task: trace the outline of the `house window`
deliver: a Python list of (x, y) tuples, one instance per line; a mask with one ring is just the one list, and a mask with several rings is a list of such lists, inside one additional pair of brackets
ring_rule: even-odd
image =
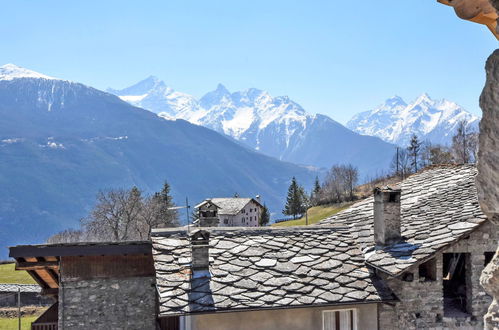
[(224, 219), (224, 224), (228, 224), (228, 219)]
[(437, 279), (437, 271), (436, 258), (434, 258), (427, 261), (420, 265), (419, 266), (419, 280), (422, 282), (432, 281), (436, 281)]
[(323, 311), (323, 330), (357, 330), (357, 309), (345, 309), (343, 310)]

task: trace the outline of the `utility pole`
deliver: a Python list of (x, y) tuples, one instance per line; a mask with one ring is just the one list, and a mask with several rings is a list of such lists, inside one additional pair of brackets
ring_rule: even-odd
[(18, 330), (21, 330), (21, 303), (20, 298), (21, 300), (21, 295), (20, 286), (18, 286), (18, 318)]
[(397, 145), (396, 150), (396, 175), (399, 175), (399, 148)]

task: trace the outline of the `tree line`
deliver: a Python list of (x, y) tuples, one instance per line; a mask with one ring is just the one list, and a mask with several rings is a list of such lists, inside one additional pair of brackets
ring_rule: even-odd
[(328, 171), (322, 184), (317, 176), (316, 178), (311, 193), (308, 195), (302, 185), (298, 184), (295, 177), (293, 177), (287, 193), (286, 203), (284, 207), (283, 214), (295, 218), (303, 215), (309, 207), (313, 206), (337, 203), (352, 201), (356, 199), (355, 189), (358, 184), (359, 177), (359, 173), (357, 168), (350, 164), (345, 165), (335, 165)]
[(433, 144), (428, 141), (420, 141), (417, 135), (413, 134), (408, 146), (405, 148), (398, 147), (391, 163), (391, 171), (394, 175), (403, 179), (412, 174), (427, 166), (441, 164), (452, 164), (450, 163), (460, 164), (475, 163), (477, 159), (478, 143), (478, 134), (476, 131), (469, 129), (469, 123), (465, 120), (458, 122), (458, 127), (453, 137), (451, 146), (446, 146), (438, 144)]
[(80, 229), (68, 229), (54, 235), (48, 239), (47, 243), (64, 243), (88, 241), (111, 241), (144, 240), (150, 239), (152, 229), (158, 228), (179, 226), (178, 214), (170, 192), (170, 185), (166, 181), (161, 190), (151, 195), (144, 195), (136, 186), (129, 189), (113, 189), (106, 191), (100, 191), (97, 195), (95, 206), (86, 217), (80, 220)]

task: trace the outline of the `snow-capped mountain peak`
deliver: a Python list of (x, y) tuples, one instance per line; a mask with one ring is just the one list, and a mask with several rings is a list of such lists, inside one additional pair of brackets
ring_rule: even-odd
[(453, 102), (443, 99), (438, 101), (431, 98), (427, 93), (423, 93), (411, 103), (407, 104), (400, 98), (391, 98), (375, 109), (357, 114), (347, 123), (347, 127), (361, 134), (366, 135), (377, 136), (388, 142), (398, 144), (404, 146), (408, 143), (412, 135), (415, 134), (422, 140), (428, 140), (434, 143), (449, 144), (456, 129), (459, 121), (464, 120), (468, 122), (471, 129), (478, 129), (479, 118), (469, 113), (457, 104)]
[(27, 78), (50, 79), (52, 80), (57, 79), (28, 69), (27, 69), (10, 63), (0, 66), (0, 80), (11, 80), (21, 78)]

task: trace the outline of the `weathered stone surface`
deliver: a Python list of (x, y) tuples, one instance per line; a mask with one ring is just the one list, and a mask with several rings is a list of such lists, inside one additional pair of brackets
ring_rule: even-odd
[[(487, 217), (481, 210), (478, 201), (475, 180), (477, 169), (475, 165), (444, 165), (433, 167), (413, 175), (396, 186), (401, 189), (400, 218), (402, 242), (385, 246), (376, 246), (374, 231), (374, 201), (373, 197), (360, 201), (348, 209), (332, 217), (321, 222), (321, 224), (340, 224), (348, 227), (362, 250), (367, 263), (392, 275), (397, 276), (401, 274), (413, 265), (431, 256), (438, 250), (464, 237), (487, 221)], [(348, 256), (337, 256), (335, 260), (346, 260)]]
[[(477, 185), (480, 203), (483, 210), (492, 221), (499, 225), (499, 50), (497, 50), (488, 58), (486, 66), (486, 83), (484, 88), (480, 97), (480, 106), (483, 112), (482, 120), (480, 124), (478, 173), (477, 180)], [(482, 275), (481, 282), (484, 287), (493, 297), (493, 301), (485, 317), (486, 329), (499, 329), (499, 248), (493, 260), (488, 266)], [(497, 10), (499, 7), (499, 1), (493, 0), (491, 2)]]
[(93, 329), (97, 330), (112, 329), (155, 329), (156, 313), (154, 281), (154, 277), (139, 277), (135, 278), (81, 280), (72, 282), (63, 282), (60, 289), (59, 302), (59, 329)]
[[(380, 302), (394, 299), (389, 290), (381, 283), (376, 275), (365, 267), (363, 255), (347, 229), (328, 226), (317, 226), (300, 228), (240, 228), (228, 229), (214, 228), (206, 229), (210, 234), (209, 256), (210, 260), (203, 283), (195, 284), (192, 278), (187, 275), (191, 273), (189, 264), (180, 262), (185, 258), (191, 259), (189, 245), (191, 236), (184, 230), (161, 231), (157, 234), (153, 233), (154, 259), (157, 271), (157, 283), (159, 292), (160, 316), (189, 313), (195, 311), (204, 311), (253, 308), (258, 307), (275, 308), (319, 304), (339, 304), (347, 302)], [(165, 240), (183, 241), (175, 250), (164, 246)], [(173, 260), (173, 265), (165, 266), (165, 260)], [(183, 280), (183, 286), (170, 279)], [(176, 299), (172, 299), (169, 290), (174, 291)], [(171, 254), (171, 258), (160, 257)]]

